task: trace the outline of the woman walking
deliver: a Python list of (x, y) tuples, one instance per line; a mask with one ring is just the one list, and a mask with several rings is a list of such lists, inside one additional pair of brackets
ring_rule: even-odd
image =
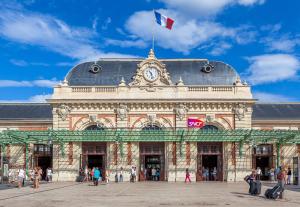
[(186, 184), (187, 180), (191, 183), (190, 175), (189, 170), (190, 169), (186, 168), (186, 173), (185, 182)]

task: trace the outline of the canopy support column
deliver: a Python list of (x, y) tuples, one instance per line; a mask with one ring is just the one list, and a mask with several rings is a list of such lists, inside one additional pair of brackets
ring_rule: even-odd
[(29, 144), (27, 143), (25, 143), (25, 164), (26, 174), (29, 175)]
[(281, 157), (280, 152), (281, 143), (276, 143), (276, 148), (277, 154), (276, 165), (277, 169), (280, 165), (280, 155)]

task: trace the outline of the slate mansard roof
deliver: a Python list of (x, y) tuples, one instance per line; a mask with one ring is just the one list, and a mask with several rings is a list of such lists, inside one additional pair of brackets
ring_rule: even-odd
[(300, 103), (280, 104), (275, 104), (269, 103), (271, 104), (256, 104), (253, 106), (253, 110), (252, 119), (255, 120), (300, 120)]
[[(159, 59), (159, 61), (165, 64), (173, 84), (177, 83), (180, 78), (181, 77), (185, 85), (233, 85), (237, 79), (238, 75), (234, 68), (229, 65), (222, 62), (214, 61), (209, 61), (209, 64), (214, 67), (212, 72), (206, 73), (201, 71), (202, 67), (208, 63), (208, 60), (202, 59)], [(77, 86), (118, 85), (123, 77), (127, 84), (131, 82), (134, 75), (137, 69), (137, 65), (145, 59), (101, 59), (95, 63), (97, 63), (101, 68), (100, 73), (94, 73), (90, 72), (90, 68), (95, 62), (86, 62), (80, 64), (71, 69), (66, 78), (70, 86)]]
[[(52, 120), (52, 108), (50, 104), (23, 103), (21, 104), (0, 104), (0, 120), (4, 121), (5, 120)], [(260, 104), (258, 103), (253, 106), (252, 120), (300, 120), (300, 103), (278, 104)]]
[(1, 103), (0, 106), (0, 120), (52, 120), (52, 107), (50, 104), (36, 103), (19, 103), (21, 104), (15, 103)]

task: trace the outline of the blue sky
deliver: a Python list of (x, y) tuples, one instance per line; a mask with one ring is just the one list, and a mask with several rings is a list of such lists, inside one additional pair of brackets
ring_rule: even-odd
[[(263, 102), (289, 102), (300, 101), (299, 73), (300, 67), (300, 20), (299, 15), (300, 1), (290, 0), (174, 0), (124, 0), (120, 1), (104, 0), (26, 0), (22, 1), (0, 0), (0, 102), (42, 102), (51, 95), (53, 86), (63, 79), (66, 74), (72, 67), (80, 62), (109, 57), (146, 57), (151, 45), (151, 32), (153, 25), (156, 36), (155, 52), (158, 58), (205, 58), (223, 61), (233, 66), (240, 74), (242, 78), (252, 85), (253, 94)], [(171, 31), (154, 24), (153, 8), (175, 20), (174, 26)]]

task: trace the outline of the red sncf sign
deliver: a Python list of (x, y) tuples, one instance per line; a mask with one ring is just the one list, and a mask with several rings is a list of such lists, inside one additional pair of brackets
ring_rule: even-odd
[(202, 120), (195, 118), (188, 118), (188, 122), (187, 124), (189, 128), (202, 128), (204, 126), (204, 122)]

